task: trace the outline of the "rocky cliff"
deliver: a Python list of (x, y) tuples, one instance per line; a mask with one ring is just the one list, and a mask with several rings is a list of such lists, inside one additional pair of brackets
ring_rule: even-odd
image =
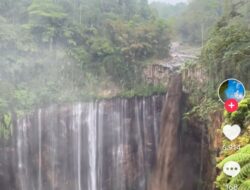
[(171, 79), (169, 84), (168, 91), (162, 114), (162, 123), (159, 147), (157, 150), (157, 160), (151, 176), (151, 180), (149, 182), (149, 190), (211, 190), (212, 188), (214, 169), (211, 151), (214, 146), (211, 137), (212, 132), (210, 131), (207, 123), (199, 120), (199, 118), (184, 119), (183, 114), (186, 109), (186, 99), (187, 95), (184, 94), (182, 90), (182, 77), (179, 75), (174, 75)]
[(116, 98), (109, 100), (98, 101), (65, 106), (54, 106), (44, 109), (40, 109), (22, 119), (19, 119), (12, 125), (10, 138), (1, 143), (0, 166), (0, 190), (126, 190), (130, 189), (143, 190), (147, 189), (147, 182), (154, 162), (159, 139), (160, 114), (165, 100), (165, 95), (158, 95), (149, 97), (136, 97), (128, 99)]
[(211, 152), (217, 146), (212, 135), (221, 118), (214, 119), (214, 125), (209, 128), (207, 124), (197, 118), (183, 119), (183, 114), (187, 108), (186, 95), (182, 90), (182, 75), (176, 74), (170, 78), (167, 96), (163, 95), (158, 95), (147, 97), (137, 97), (126, 99), (120, 98), (68, 105), (52, 106), (45, 109), (40, 109), (21, 119), (14, 120), (8, 139), (0, 139), (0, 189), (7, 190), (135, 190), (211, 190), (214, 173)]

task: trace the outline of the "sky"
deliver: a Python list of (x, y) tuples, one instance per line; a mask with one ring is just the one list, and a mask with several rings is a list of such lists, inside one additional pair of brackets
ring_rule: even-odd
[(157, 1), (160, 2), (165, 2), (171, 4), (176, 4), (182, 2), (186, 2), (189, 0), (149, 0), (149, 3)]

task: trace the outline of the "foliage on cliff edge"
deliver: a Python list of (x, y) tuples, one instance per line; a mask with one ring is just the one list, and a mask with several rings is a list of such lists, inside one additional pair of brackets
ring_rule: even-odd
[[(232, 150), (225, 148), (223, 151), (222, 149), (219, 156), (217, 159), (217, 167), (221, 170), (220, 175), (216, 179), (216, 186), (222, 190), (226, 189), (225, 185), (228, 184), (233, 185), (237, 185), (240, 190), (250, 189), (249, 179), (250, 177), (250, 95), (243, 100), (239, 103), (239, 108), (236, 112), (230, 113), (225, 111), (224, 116), (224, 122), (219, 130), (222, 134), (222, 128), (227, 124), (231, 125), (236, 124), (240, 125), (241, 129), (241, 134), (236, 140), (230, 141), (223, 136), (223, 147), (239, 147), (239, 150)], [(229, 161), (234, 161), (239, 163), (241, 167), (240, 173), (235, 177), (230, 177), (225, 175), (222, 171), (223, 165)]]

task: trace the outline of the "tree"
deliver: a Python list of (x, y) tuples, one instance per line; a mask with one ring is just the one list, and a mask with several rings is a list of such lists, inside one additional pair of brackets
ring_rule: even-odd
[(226, 78), (232, 77), (237, 78), (243, 82), (248, 88), (250, 84), (249, 81), (250, 79), (248, 74), (246, 71), (250, 69), (250, 61), (249, 57), (250, 53), (249, 48), (250, 42), (249, 40), (250, 36), (250, 32), (248, 27), (245, 22), (245, 17), (242, 11), (242, 16), (230, 17), (229, 16), (229, 20), (225, 20), (225, 17), (222, 17), (220, 21), (217, 24), (210, 38), (206, 44), (202, 52), (202, 62), (207, 70), (209, 78), (211, 78), (210, 82), (214, 84), (208, 85), (212, 88), (210, 89), (211, 93), (217, 87), (218, 83)]
[(0, 103), (1, 111), (8, 109), (11, 101), (17, 110), (26, 111), (37, 106), (96, 97), (110, 85), (119, 91), (124, 90), (132, 91), (138, 85), (143, 86), (142, 71), (146, 61), (153, 58), (164, 58), (168, 56), (169, 46), (169, 28), (164, 21), (152, 16), (146, 0), (78, 0), (29, 0), (11, 1), (2, 0), (0, 4), (0, 56), (0, 78), (6, 87), (11, 89), (10, 97), (0, 94)]
[[(223, 4), (222, 0), (204, 0), (202, 1), (198, 0), (194, 0), (189, 4), (187, 8), (177, 21), (177, 31), (180, 36), (181, 39), (185, 42), (196, 44), (201, 44), (203, 36), (204, 36), (205, 41), (208, 37), (212, 27), (218, 20), (221, 17)], [(201, 34), (203, 33), (204, 35)]]
[(150, 15), (150, 12), (148, 4), (148, 0), (140, 0), (140, 15), (143, 17), (141, 18), (148, 19)]
[(64, 11), (62, 7), (60, 5), (56, 4), (51, 0), (47, 0), (43, 1), (36, 0), (32, 2), (33, 3), (29, 6), (28, 10), (30, 18), (29, 28), (30, 28), (32, 33), (38, 40), (41, 43), (49, 44), (50, 49), (52, 49), (55, 45), (58, 40), (63, 36), (63, 27), (65, 26), (66, 16), (67, 16)]

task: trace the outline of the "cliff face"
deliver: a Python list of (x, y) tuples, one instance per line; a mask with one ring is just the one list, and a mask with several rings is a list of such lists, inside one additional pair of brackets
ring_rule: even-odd
[[(162, 124), (159, 147), (158, 146), (156, 164), (152, 173), (149, 188), (151, 190), (211, 190), (213, 181), (214, 172), (213, 168), (214, 168), (211, 151), (214, 147), (213, 142), (215, 142), (211, 138), (212, 131), (209, 128), (207, 124), (197, 118), (192, 118), (189, 120), (184, 120), (182, 115), (185, 110), (185, 96), (182, 92), (182, 78), (180, 75), (176, 75), (171, 78), (165, 103), (163, 108), (162, 119)], [(216, 129), (214, 126), (212, 130)]]
[(170, 80), (167, 96), (161, 95), (146, 97), (136, 97), (128, 99), (117, 98), (113, 99), (65, 106), (52, 106), (46, 109), (40, 109), (25, 118), (17, 120), (12, 125), (10, 138), (6, 140), (0, 139), (0, 189), (7, 190), (131, 190), (213, 190), (212, 183), (215, 172), (210, 152), (220, 145), (219, 138), (214, 134), (221, 121), (217, 114), (211, 116), (212, 124), (210, 129), (207, 124), (197, 118), (192, 118), (188, 120), (183, 120), (183, 114), (186, 110), (186, 96), (182, 91), (182, 75), (174, 75)]
[(147, 189), (147, 185), (148, 177), (151, 172), (153, 164), (156, 159), (156, 149), (158, 145), (159, 137), (160, 116), (163, 104), (165, 100), (165, 95), (158, 95), (149, 97), (137, 97), (129, 99), (116, 98), (111, 100), (105, 100), (101, 101), (64, 106), (55, 106), (45, 109), (41, 109), (13, 124), (11, 136), (9, 140), (6, 144), (0, 144), (1, 151), (0, 158), (0, 190), (126, 190), (130, 189), (143, 190)]
[(179, 155), (180, 140), (179, 136), (180, 132), (181, 110), (182, 102), (182, 80), (180, 75), (175, 75), (177, 76), (172, 77), (170, 81), (168, 92), (164, 106), (162, 114), (162, 125), (160, 138), (160, 142), (158, 150), (156, 165), (152, 175), (152, 178), (150, 184), (150, 190), (163, 190), (161, 189), (167, 190), (180, 189), (180, 186), (182, 186), (182, 183), (180, 183), (180, 177), (181, 173), (180, 169)]

